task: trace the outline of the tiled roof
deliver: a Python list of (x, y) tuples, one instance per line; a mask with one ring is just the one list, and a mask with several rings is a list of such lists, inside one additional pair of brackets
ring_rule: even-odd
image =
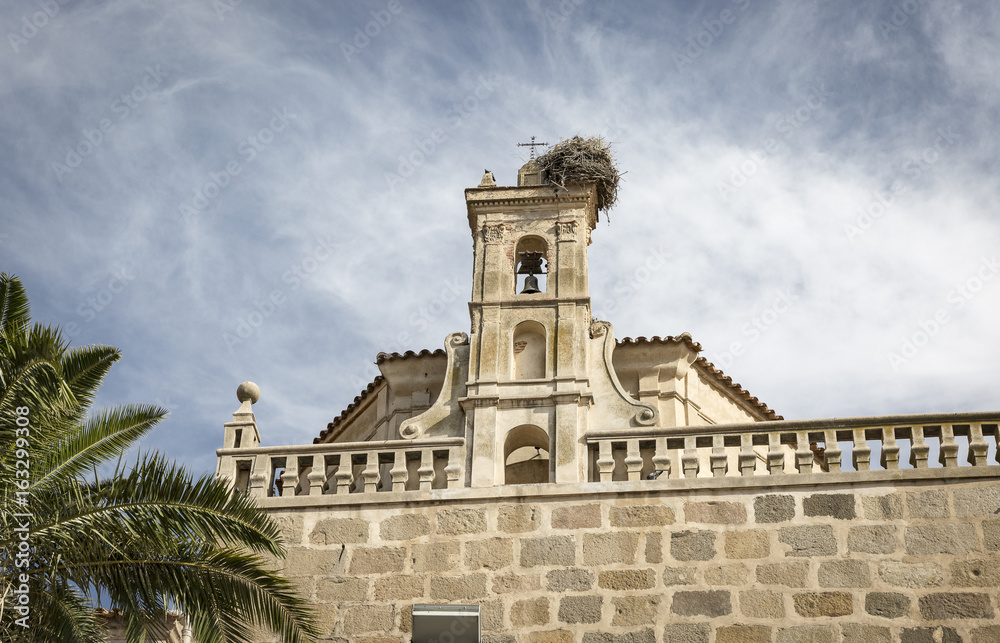
[(712, 375), (717, 382), (728, 388), (739, 397), (756, 407), (767, 420), (784, 420), (783, 416), (777, 414), (764, 403), (744, 389), (739, 383), (734, 382), (732, 378), (726, 375), (704, 357), (700, 357), (693, 363), (697, 366), (704, 368), (708, 373)]
[(380, 352), (376, 359), (376, 364), (380, 364), (384, 362), (415, 357), (438, 356), (442, 356), (446, 355), (444, 349), (439, 348), (432, 351), (427, 349), (423, 349), (418, 352), (409, 350), (402, 354), (396, 352), (390, 353)]
[(658, 336), (653, 336), (650, 340), (643, 336), (635, 338), (627, 337), (617, 341), (617, 344), (622, 345), (630, 344), (634, 345), (650, 343), (658, 343), (662, 344), (669, 343), (683, 343), (696, 352), (700, 352), (702, 349), (701, 345), (693, 340), (692, 336), (689, 333), (685, 332), (677, 336), (667, 336), (662, 338)]

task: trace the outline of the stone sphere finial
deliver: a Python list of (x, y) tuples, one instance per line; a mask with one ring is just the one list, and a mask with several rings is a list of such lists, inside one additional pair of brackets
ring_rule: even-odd
[(260, 389), (254, 382), (247, 381), (240, 384), (237, 390), (237, 398), (242, 403), (249, 400), (251, 405), (256, 403), (260, 397)]

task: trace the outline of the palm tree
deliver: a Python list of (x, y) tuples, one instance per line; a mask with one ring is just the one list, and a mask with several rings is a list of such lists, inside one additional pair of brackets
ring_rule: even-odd
[[(290, 643), (315, 640), (314, 618), (288, 581), (269, 570), (268, 557), (284, 557), (278, 528), (247, 496), (236, 494), (211, 476), (197, 477), (156, 453), (140, 454), (132, 464), (122, 465), (121, 456), (167, 414), (164, 409), (149, 405), (130, 405), (91, 412), (96, 391), (120, 353), (115, 347), (97, 345), (71, 349), (56, 328), (31, 323), (28, 299), (18, 278), (0, 274), (0, 623), (0, 641), (49, 642), (94, 642), (104, 640), (94, 607), (98, 598), (123, 616), (130, 642), (163, 637), (166, 609), (179, 609), (188, 616), (196, 640), (202, 643), (251, 641), (258, 628), (271, 631)], [(98, 475), (98, 469), (118, 459), (111, 476)]]

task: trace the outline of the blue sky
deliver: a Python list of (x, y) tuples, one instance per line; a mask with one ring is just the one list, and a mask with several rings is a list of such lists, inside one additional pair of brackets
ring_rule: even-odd
[(158, 402), (172, 413), (143, 443), (204, 471), (211, 471), (240, 381), (255, 380), (263, 392), (255, 411), (266, 444), (309, 443), (374, 376), (377, 352), (440, 347), (449, 331), (467, 330), (472, 251), (462, 194), (489, 168), (501, 184), (512, 184), (528, 153), (515, 143), (601, 135), (611, 142), (625, 176), (618, 205), (595, 231), (589, 254), (594, 315), (614, 323), (617, 337), (692, 333), (707, 357), (786, 418), (997, 409), (1000, 308), (1000, 167), (997, 150), (1000, 9), (992, 2), (628, 2), (529, 0), (522, 2), (284, 2), (181, 0), (172, 3), (10, 0), (0, 10), (0, 269), (22, 277), (37, 320), (62, 325), (75, 344), (108, 343), (125, 352), (103, 389), (100, 403)]

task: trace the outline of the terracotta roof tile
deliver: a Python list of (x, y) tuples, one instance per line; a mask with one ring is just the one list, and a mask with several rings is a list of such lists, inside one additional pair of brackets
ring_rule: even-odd
[(757, 408), (767, 420), (784, 420), (783, 416), (777, 414), (764, 403), (744, 389), (739, 383), (734, 382), (732, 378), (726, 375), (713, 364), (703, 357), (699, 357), (694, 364), (705, 369), (710, 374), (714, 377), (717, 382), (730, 389), (738, 396)]
[(328, 434), (332, 431), (364, 400), (373, 392), (375, 391), (384, 380), (383, 375), (378, 375), (359, 395), (354, 398), (353, 402), (346, 407), (334, 420), (327, 424), (327, 428), (320, 432), (319, 436), (313, 440), (314, 444), (322, 443)]
[(631, 344), (635, 345), (649, 343), (658, 343), (662, 344), (671, 343), (683, 343), (695, 352), (699, 352), (703, 349), (699, 343), (695, 342), (689, 333), (685, 332), (677, 336), (666, 336), (662, 338), (658, 336), (653, 336), (650, 340), (643, 336), (635, 338), (625, 337), (615, 342), (620, 345)]

